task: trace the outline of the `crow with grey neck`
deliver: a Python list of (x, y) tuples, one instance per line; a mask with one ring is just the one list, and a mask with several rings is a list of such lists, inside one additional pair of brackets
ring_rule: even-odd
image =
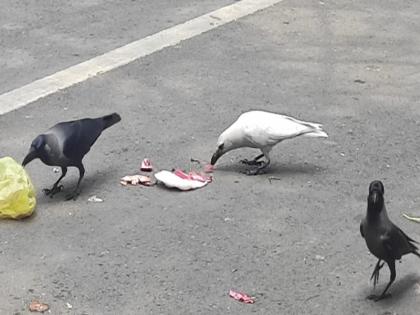
[(74, 191), (65, 198), (68, 200), (72, 199), (76, 200), (80, 192), (80, 184), (84, 176), (85, 170), (82, 161), (84, 157), (101, 134), (103, 130), (113, 125), (121, 120), (121, 117), (116, 113), (105, 116), (93, 119), (89, 118), (78, 120), (58, 123), (43, 134), (39, 135), (32, 142), (29, 152), (23, 160), (22, 165), (25, 166), (34, 159), (38, 158), (47, 165), (61, 167), (62, 173), (58, 180), (54, 184), (51, 189), (44, 189), (45, 194), (52, 197), (63, 189), (62, 185), (58, 186), (59, 183), (67, 173), (67, 167), (76, 167), (79, 171), (79, 179), (76, 187)]
[(400, 260), (402, 256), (411, 253), (419, 257), (420, 254), (414, 240), (407, 236), (404, 232), (391, 222), (388, 217), (384, 202), (384, 186), (380, 180), (372, 181), (369, 187), (369, 194), (367, 200), (367, 215), (362, 221), (360, 227), (361, 234), (365, 239), (369, 251), (379, 259), (371, 276), (371, 280), (373, 279), (375, 288), (379, 278), (379, 272), (383, 265), (382, 261), (386, 262), (390, 270), (390, 280), (381, 295), (371, 295), (367, 298), (377, 301), (389, 296), (386, 293), (396, 277), (395, 261)]

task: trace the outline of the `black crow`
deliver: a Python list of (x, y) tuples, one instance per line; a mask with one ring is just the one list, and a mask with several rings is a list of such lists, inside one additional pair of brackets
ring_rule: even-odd
[(36, 137), (32, 143), (29, 152), (23, 160), (22, 165), (25, 166), (34, 159), (38, 158), (47, 165), (61, 167), (62, 173), (51, 189), (44, 189), (44, 192), (52, 197), (63, 189), (63, 185), (57, 186), (62, 178), (66, 175), (68, 167), (73, 166), (79, 168), (79, 179), (75, 190), (67, 196), (67, 200), (76, 199), (80, 192), (79, 186), (84, 175), (85, 171), (82, 161), (85, 155), (101, 134), (103, 130), (113, 125), (121, 120), (121, 117), (116, 113), (93, 119), (89, 118), (78, 120), (58, 123), (43, 134)]
[(395, 261), (400, 260), (402, 256), (411, 253), (420, 257), (420, 254), (414, 240), (407, 236), (404, 232), (391, 222), (388, 217), (384, 202), (384, 184), (377, 180), (372, 182), (369, 187), (369, 194), (367, 200), (367, 214), (360, 224), (360, 229), (361, 235), (365, 238), (367, 246), (370, 252), (378, 258), (378, 261), (371, 276), (374, 281), (374, 287), (377, 283), (379, 278), (379, 270), (385, 265), (381, 261), (387, 262), (390, 271), (390, 280), (381, 295), (371, 295), (367, 298), (377, 301), (387, 297), (386, 293), (389, 288), (396, 278)]

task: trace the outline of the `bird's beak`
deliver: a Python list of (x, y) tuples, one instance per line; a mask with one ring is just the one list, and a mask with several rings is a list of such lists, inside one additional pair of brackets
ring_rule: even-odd
[(29, 152), (24, 159), (22, 163), (22, 167), (23, 165), (24, 167), (30, 162), (34, 159), (37, 158), (37, 154), (36, 149), (35, 151), (32, 147)]
[(376, 192), (375, 191), (372, 195), (372, 201), (375, 205), (377, 203), (378, 199), (378, 193)]
[(371, 204), (376, 205), (380, 202), (380, 199), (381, 195), (378, 191), (374, 191), (369, 194), (369, 199), (371, 203)]
[(210, 164), (214, 166), (217, 161), (224, 153), (219, 147), (213, 155), (211, 159), (211, 160)]

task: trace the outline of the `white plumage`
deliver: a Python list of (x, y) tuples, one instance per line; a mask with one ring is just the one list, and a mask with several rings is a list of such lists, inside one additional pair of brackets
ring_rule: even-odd
[[(220, 135), (217, 144), (218, 148), (212, 158), (211, 164), (214, 165), (219, 157), (225, 153), (234, 149), (243, 147), (258, 148), (263, 153), (252, 161), (245, 160), (241, 162), (250, 165), (259, 165), (258, 169), (250, 172), (252, 174), (256, 174), (269, 165), (270, 161), (269, 154), (273, 146), (284, 140), (294, 138), (300, 136), (328, 138), (327, 133), (322, 130), (322, 125), (317, 123), (302, 121), (289, 116), (261, 111), (250, 111), (243, 114), (229, 127)], [(257, 160), (264, 156), (267, 160), (266, 164)]]

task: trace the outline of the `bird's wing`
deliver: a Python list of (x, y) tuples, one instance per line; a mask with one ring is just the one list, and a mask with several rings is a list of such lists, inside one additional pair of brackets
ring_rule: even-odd
[(393, 238), (389, 232), (386, 233), (381, 235), (380, 238), (381, 243), (386, 254), (386, 257), (392, 259), (400, 259), (402, 255), (401, 255), (399, 247), (399, 243), (398, 239), (394, 236)]
[(283, 140), (295, 137), (313, 131), (310, 126), (301, 124), (292, 119), (289, 119), (287, 116), (271, 114), (272, 115), (256, 115), (250, 119), (242, 121), (245, 136), (248, 140), (261, 146), (272, 146)]
[(400, 229), (396, 226), (395, 226), (397, 233), (398, 231), (399, 236), (401, 239), (402, 255), (404, 255), (410, 253), (414, 253), (418, 251), (418, 247), (414, 244), (419, 244), (418, 242), (411, 238), (407, 235)]
[(397, 226), (393, 225), (382, 237), (381, 235), (381, 240), (383, 244), (388, 256), (396, 259), (400, 259), (404, 255), (410, 253), (417, 250), (417, 247), (413, 244), (417, 242), (409, 237), (400, 229)]
[(410, 242), (413, 243), (418, 244), (420, 243), (411, 238), (400, 229), (399, 228), (395, 226), (398, 230), (400, 233), (401, 234)]
[(62, 123), (60, 127), (60, 133), (63, 140), (63, 152), (66, 157), (76, 160), (79, 159), (81, 160), (86, 153), (89, 152), (90, 148), (102, 132), (103, 128), (103, 124), (99, 121), (95, 119), (84, 119), (75, 121), (72, 122)]
[(362, 237), (364, 238), (365, 236), (363, 230), (363, 220), (360, 224), (360, 232)]

